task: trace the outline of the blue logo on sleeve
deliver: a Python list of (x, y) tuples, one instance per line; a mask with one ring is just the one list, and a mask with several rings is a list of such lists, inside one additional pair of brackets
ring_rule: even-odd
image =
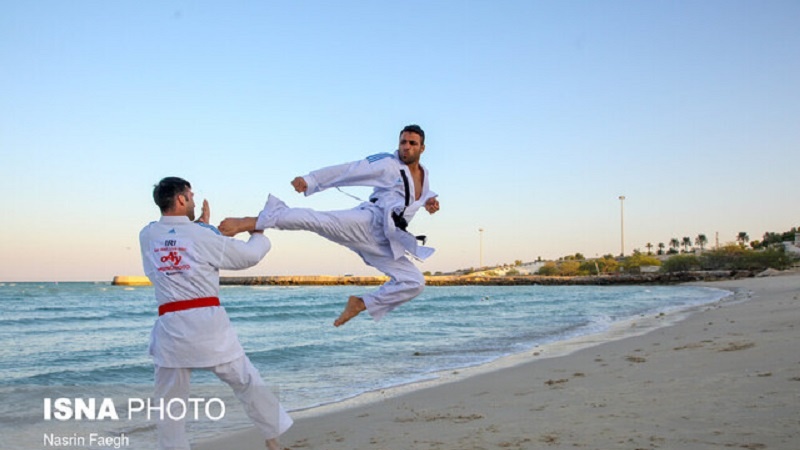
[(380, 154), (376, 154), (369, 156), (366, 158), (370, 164), (388, 157), (389, 158), (393, 157), (394, 155), (390, 153), (378, 153)]

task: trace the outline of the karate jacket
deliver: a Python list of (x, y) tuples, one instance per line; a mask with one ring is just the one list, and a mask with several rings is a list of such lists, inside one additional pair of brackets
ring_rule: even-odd
[[(434, 252), (433, 248), (418, 245), (416, 237), (408, 232), (396, 227), (391, 213), (401, 214), (409, 224), (419, 208), (424, 206), (427, 199), (438, 196), (429, 187), (429, 173), (426, 168), (420, 165), (424, 175), (422, 191), (419, 200), (415, 200), (416, 196), (415, 187), (409, 169), (400, 159), (397, 150), (394, 154), (384, 153), (373, 155), (358, 161), (328, 167), (313, 171), (303, 177), (307, 184), (306, 196), (334, 187), (359, 186), (366, 186), (374, 188), (370, 198), (363, 206), (380, 208), (383, 218), (384, 233), (390, 244), (394, 258), (398, 259), (408, 252), (416, 258), (424, 260)], [(406, 185), (408, 189), (410, 203), (406, 206)], [(405, 172), (408, 183), (404, 182), (401, 172)]]
[[(190, 221), (187, 216), (162, 216), (160, 220), (146, 225), (140, 233), (140, 242), (144, 271), (153, 284), (158, 305), (176, 301), (219, 296), (219, 269), (235, 270), (248, 268), (258, 263), (270, 249), (270, 241), (261, 233), (252, 234), (247, 242), (224, 236), (213, 226)], [(211, 306), (167, 313), (158, 317), (152, 330), (149, 350), (156, 366), (176, 368), (193, 368), (210, 367), (233, 361), (245, 354), (223, 306)]]

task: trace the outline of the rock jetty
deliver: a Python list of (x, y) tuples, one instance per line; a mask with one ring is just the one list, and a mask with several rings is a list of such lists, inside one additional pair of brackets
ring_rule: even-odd
[[(714, 281), (753, 277), (757, 275), (754, 271), (741, 270), (739, 271), (707, 271), (664, 273), (630, 274), (564, 277), (531, 275), (509, 276), (465, 275), (456, 275), (426, 276), (426, 286), (503, 286), (526, 285), (613, 285), (670, 284), (704, 281)], [(310, 286), (343, 285), (380, 285), (387, 281), (389, 277), (381, 276), (260, 276), (220, 277), (220, 285), (229, 285)], [(123, 286), (151, 286), (149, 278), (142, 276), (115, 276), (111, 284)]]
[[(473, 285), (496, 286), (531, 285), (624, 285), (647, 284), (674, 284), (701, 281), (711, 281), (755, 277), (753, 271), (699, 271), (691, 272), (589, 276), (562, 277), (530, 275), (518, 276), (494, 276), (472, 275), (450, 276), (426, 276), (426, 286), (466, 286)], [(377, 276), (262, 276), (252, 277), (221, 277), (220, 285), (262, 285), (285, 286), (321, 285), (380, 285), (387, 281), (387, 277)]]

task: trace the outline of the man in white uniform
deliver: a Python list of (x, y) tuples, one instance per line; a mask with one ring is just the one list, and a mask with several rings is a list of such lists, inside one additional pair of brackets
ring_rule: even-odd
[(272, 194), (258, 217), (228, 218), (221, 223), (219, 228), (223, 235), (231, 236), (244, 231), (262, 230), (269, 228), (312, 231), (357, 253), (365, 263), (385, 273), (390, 279), (376, 291), (362, 297), (350, 296), (344, 310), (333, 324), (339, 327), (366, 309), (374, 320), (379, 320), (389, 311), (419, 295), (424, 288), (425, 277), (406, 255), (407, 253), (420, 260), (426, 259), (435, 250), (417, 244), (417, 238), (405, 230), (408, 224), (422, 206), (431, 214), (439, 210), (437, 195), (430, 190), (428, 171), (418, 162), (425, 149), (423, 129), (416, 125), (408, 125), (400, 133), (398, 150), (393, 154), (383, 153), (350, 163), (319, 169), (301, 177), (296, 177), (291, 183), (297, 192), (308, 196), (329, 188), (349, 186), (368, 186), (374, 188), (369, 200), (350, 210), (323, 212), (302, 208), (290, 208)]
[[(269, 450), (280, 450), (277, 437), (293, 425), (291, 419), (265, 384), (257, 370), (245, 354), (225, 310), (219, 303), (219, 269), (239, 270), (258, 264), (270, 249), (270, 242), (260, 231), (253, 231), (247, 242), (223, 236), (212, 226), (207, 224), (209, 212), (208, 203), (204, 201), (202, 218), (195, 223), (195, 205), (190, 183), (177, 177), (167, 177), (154, 187), (153, 196), (162, 213), (160, 220), (145, 226), (139, 235), (144, 271), (154, 285), (159, 314), (151, 333), (150, 350), (155, 366), (155, 399), (163, 399), (164, 406), (172, 399), (187, 400), (192, 369), (210, 370), (232, 387), (236, 396), (243, 404), (248, 415), (263, 435)], [(190, 450), (184, 420), (171, 420), (168, 413), (158, 422), (158, 443), (161, 450)], [(171, 417), (181, 417), (180, 411)]]

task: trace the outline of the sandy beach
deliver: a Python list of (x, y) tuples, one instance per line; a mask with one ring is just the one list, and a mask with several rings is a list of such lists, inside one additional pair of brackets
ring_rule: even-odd
[[(291, 414), (297, 422), (280, 440), (285, 449), (341, 450), (368, 449), (402, 450), (537, 449), (710, 449), (743, 449), (798, 450), (800, 444), (800, 273), (706, 283), (700, 285), (732, 290), (735, 295), (692, 312), (650, 317), (622, 324), (606, 334), (543, 347), (481, 367), (443, 374), (438, 381), (378, 392), (339, 404)], [(198, 450), (263, 450), (263, 440), (252, 430), (247, 430), (193, 446)]]

